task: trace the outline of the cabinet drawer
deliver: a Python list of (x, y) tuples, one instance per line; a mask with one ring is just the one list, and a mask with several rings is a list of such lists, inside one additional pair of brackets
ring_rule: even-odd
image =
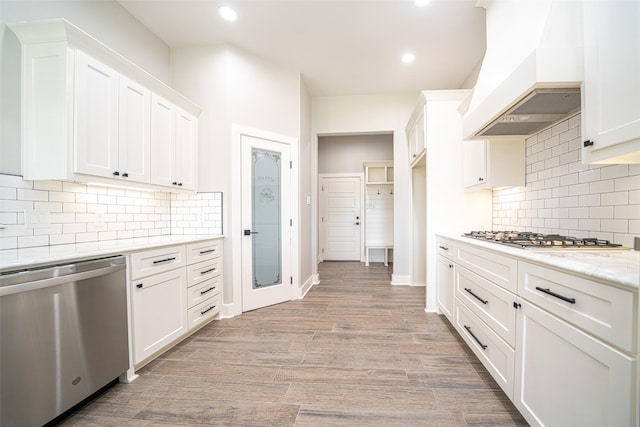
[(192, 308), (188, 310), (188, 324), (190, 330), (203, 325), (217, 315), (221, 310), (221, 294), (214, 296)]
[(514, 293), (516, 292), (518, 278), (517, 273), (518, 263), (516, 259), (511, 258), (480, 248), (475, 248), (465, 245), (457, 245), (457, 262), (475, 273), (492, 282)]
[(185, 266), (185, 246), (172, 246), (146, 251), (133, 253), (130, 255), (131, 267), (131, 279), (134, 280), (151, 275), (160, 273)]
[(479, 317), (495, 332), (509, 344), (513, 347), (515, 344), (515, 327), (516, 311), (513, 305), (516, 300), (515, 295), (462, 267), (458, 266), (456, 269), (456, 295), (458, 299), (465, 302), (469, 309)]
[(218, 276), (222, 274), (222, 258), (215, 258), (212, 260), (204, 261), (193, 265), (187, 266), (187, 286), (190, 287), (208, 279)]
[(455, 306), (456, 316), (456, 328), (466, 342), (510, 399), (513, 399), (513, 391), (515, 363), (515, 351), (475, 315), (467, 308), (465, 304), (459, 301)]
[(192, 264), (216, 258), (222, 256), (223, 244), (222, 238), (212, 241), (200, 242), (187, 245), (186, 250), (187, 264)]
[(521, 261), (519, 265), (519, 295), (564, 320), (628, 352), (635, 353), (637, 345), (636, 336), (638, 320), (634, 311), (636, 296), (633, 292), (621, 289), (565, 273)]
[(218, 294), (222, 291), (222, 276), (221, 275), (205, 281), (189, 288), (188, 289), (188, 307), (191, 308), (196, 305), (201, 303), (207, 299)]
[(456, 261), (455, 250), (455, 244), (451, 241), (447, 239), (442, 238), (438, 238), (437, 243), (437, 251), (438, 255), (444, 256), (444, 257), (453, 261)]

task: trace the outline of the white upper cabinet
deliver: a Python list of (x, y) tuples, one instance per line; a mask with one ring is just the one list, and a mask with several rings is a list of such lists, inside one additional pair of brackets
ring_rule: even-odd
[(407, 125), (406, 130), (409, 152), (409, 164), (412, 165), (418, 162), (422, 157), (426, 148), (426, 132), (425, 128), (426, 124), (425, 119), (426, 113), (425, 102), (424, 98), (420, 98), (419, 104), (415, 109)]
[(195, 190), (196, 185), (197, 139), (197, 118), (162, 98), (154, 95), (152, 105), (152, 137), (153, 145), (159, 149), (153, 151), (151, 160), (152, 176), (152, 182), (163, 185), (169, 185), (178, 188)]
[(118, 171), (118, 104), (119, 74), (109, 67), (80, 51), (76, 51), (75, 59), (74, 90), (74, 118), (75, 130), (74, 135), (75, 157), (75, 172), (108, 177)]
[(119, 166), (118, 171), (121, 177), (138, 182), (150, 182), (151, 123), (151, 93), (148, 89), (121, 75), (120, 79), (119, 102)]
[(640, 2), (634, 1), (583, 1), (584, 19), (584, 82), (582, 90), (583, 163), (640, 163)]
[(22, 173), (25, 180), (49, 180), (54, 179), (124, 185), (130, 182), (137, 187), (156, 189), (195, 190), (197, 173), (197, 133), (199, 108), (185, 98), (121, 56), (64, 20), (50, 20), (37, 22), (9, 24), (22, 44), (22, 110), (21, 131)]
[(151, 161), (151, 179), (153, 183), (164, 185), (172, 185), (175, 172), (175, 105), (156, 95), (152, 96), (152, 124), (151, 137), (153, 141), (155, 149), (152, 154)]
[(462, 150), (463, 184), (466, 191), (505, 187), (517, 187), (525, 185), (525, 144), (523, 138), (510, 138), (486, 140), (474, 140), (464, 141)]
[(175, 167), (175, 182), (180, 186), (187, 189), (195, 189), (197, 177), (195, 173), (197, 169), (198, 128), (198, 121), (196, 117), (177, 107), (175, 124), (176, 130), (176, 144)]

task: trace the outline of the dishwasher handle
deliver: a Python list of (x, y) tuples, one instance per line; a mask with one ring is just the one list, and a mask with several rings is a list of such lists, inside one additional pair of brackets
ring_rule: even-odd
[(71, 274), (23, 283), (13, 285), (1, 286), (0, 289), (0, 297), (17, 293), (41, 289), (67, 283), (77, 281), (89, 279), (91, 278), (108, 274), (125, 269), (125, 264), (114, 265)]

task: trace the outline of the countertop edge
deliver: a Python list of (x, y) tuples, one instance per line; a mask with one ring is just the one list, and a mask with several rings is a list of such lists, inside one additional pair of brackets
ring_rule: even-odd
[(224, 238), (224, 235), (166, 235), (160, 236), (81, 243), (62, 245), (44, 246), (11, 250), (3, 250), (0, 259), (0, 273), (38, 267), (46, 265), (58, 264), (119, 255), (126, 255), (135, 252), (163, 247), (193, 243)]
[[(636, 291), (640, 289), (640, 252), (631, 250), (627, 251), (580, 251), (576, 250), (558, 251), (534, 251), (507, 246), (465, 237), (448, 234), (437, 233), (436, 236), (474, 246), (517, 258), (519, 260), (535, 263), (566, 272), (620, 286)], [(619, 271), (614, 264), (626, 264), (627, 271)], [(594, 265), (593, 258), (601, 258), (600, 263)]]

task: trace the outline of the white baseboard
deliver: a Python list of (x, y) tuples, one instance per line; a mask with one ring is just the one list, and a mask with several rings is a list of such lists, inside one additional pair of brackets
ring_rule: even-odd
[(221, 319), (231, 318), (242, 314), (241, 308), (240, 308), (238, 304), (223, 304), (223, 306), (220, 314), (219, 317)]
[(313, 286), (319, 283), (319, 275), (317, 274), (315, 275), (311, 275), (300, 288), (300, 292), (299, 299), (302, 299)]
[(392, 274), (391, 285), (407, 286), (411, 286), (410, 280), (410, 276), (406, 275), (400, 275)]

